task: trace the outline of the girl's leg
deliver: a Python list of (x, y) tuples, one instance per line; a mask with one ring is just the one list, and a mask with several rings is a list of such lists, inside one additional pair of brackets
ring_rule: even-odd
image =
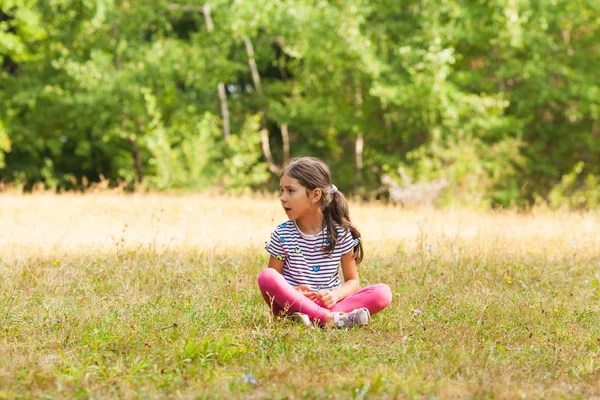
[(267, 268), (261, 272), (258, 278), (258, 284), (264, 299), (271, 307), (274, 314), (277, 315), (284, 311), (293, 312), (301, 312), (307, 314), (311, 320), (318, 320), (321, 324), (325, 324), (327, 315), (330, 311), (325, 308), (319, 306), (299, 292), (286, 282), (282, 275), (272, 268)]
[(348, 313), (355, 309), (365, 307), (369, 310), (370, 314), (372, 315), (384, 309), (392, 301), (392, 294), (390, 288), (384, 284), (376, 284), (362, 289), (344, 299), (336, 304), (330, 311), (334, 312), (339, 311)]

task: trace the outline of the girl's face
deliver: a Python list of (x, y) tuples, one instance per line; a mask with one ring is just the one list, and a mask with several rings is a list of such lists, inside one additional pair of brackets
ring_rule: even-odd
[(282, 205), (289, 219), (294, 220), (315, 212), (319, 209), (320, 192), (319, 188), (309, 192), (304, 186), (302, 186), (296, 179), (284, 174), (280, 180), (280, 190), (281, 194), (280, 199)]

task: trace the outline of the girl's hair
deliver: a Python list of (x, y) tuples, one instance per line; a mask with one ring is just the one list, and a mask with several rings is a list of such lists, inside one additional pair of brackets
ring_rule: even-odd
[[(337, 244), (342, 238), (337, 238), (334, 222), (341, 226), (345, 231), (350, 233), (354, 239), (360, 238), (361, 235), (357, 228), (351, 223), (347, 201), (344, 195), (338, 189), (332, 194), (332, 186), (329, 168), (326, 164), (317, 158), (309, 157), (293, 158), (283, 170), (280, 176), (287, 175), (296, 180), (309, 191), (319, 188), (322, 192), (321, 205), (327, 228), (328, 243), (325, 247), (325, 250), (331, 253)], [(354, 248), (354, 257), (357, 264), (360, 264), (363, 258), (363, 251), (362, 242), (358, 240), (358, 244)]]

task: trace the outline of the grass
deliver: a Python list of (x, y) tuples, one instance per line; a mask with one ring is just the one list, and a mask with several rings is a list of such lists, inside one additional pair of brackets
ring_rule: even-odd
[(256, 277), (268, 260), (263, 247), (273, 227), (285, 218), (275, 198), (236, 198), (203, 195), (170, 196), (103, 193), (91, 195), (0, 195), (0, 398), (232, 398), (599, 398), (600, 393), (600, 214), (534, 212), (524, 215), (513, 212), (481, 213), (463, 210), (405, 210), (373, 204), (351, 204), (352, 217), (363, 232), (366, 256), (360, 270), (362, 285), (386, 282), (395, 294), (391, 306), (373, 317), (371, 326), (356, 330), (308, 329), (271, 316), (257, 289)]

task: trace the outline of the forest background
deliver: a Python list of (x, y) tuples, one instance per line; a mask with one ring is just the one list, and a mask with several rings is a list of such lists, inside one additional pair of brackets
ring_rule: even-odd
[(357, 0), (338, 1), (218, 0), (207, 2), (166, 0), (0, 0), (0, 185), (28, 190), (40, 185), (55, 190), (82, 190), (99, 181), (132, 189), (167, 190), (199, 190), (216, 187), (226, 191), (276, 190), (280, 168), (291, 156), (316, 155), (330, 164), (337, 187), (366, 199), (385, 194), (381, 181), (386, 175), (403, 185), (437, 180), (448, 186), (435, 201), (441, 205), (499, 206), (543, 204), (553, 207), (592, 208), (600, 204), (600, 3), (594, 0), (391, 1)]

